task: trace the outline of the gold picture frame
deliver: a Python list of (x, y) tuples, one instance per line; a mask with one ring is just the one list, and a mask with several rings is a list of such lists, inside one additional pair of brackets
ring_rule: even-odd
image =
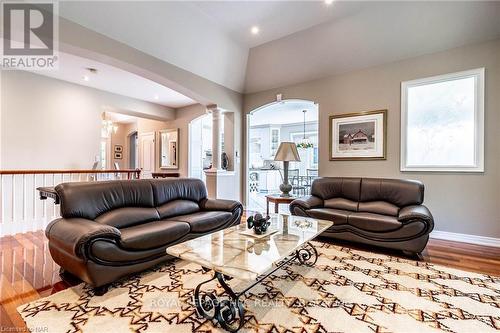
[(385, 160), (387, 149), (387, 109), (380, 110), (336, 115), (329, 116), (329, 161), (350, 160)]

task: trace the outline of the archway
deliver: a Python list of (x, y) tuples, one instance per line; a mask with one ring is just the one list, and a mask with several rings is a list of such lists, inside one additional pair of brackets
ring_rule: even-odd
[(204, 170), (211, 168), (212, 158), (212, 115), (209, 113), (193, 119), (189, 124), (189, 131), (188, 148), (189, 152), (188, 165), (188, 176), (201, 179), (205, 182), (205, 175)]
[[(247, 135), (246, 142), (246, 160), (245, 171), (246, 191), (245, 196), (246, 206), (248, 210), (264, 211), (266, 207), (266, 195), (279, 193), (279, 186), (282, 182), (282, 163), (274, 160), (274, 156), (281, 142), (295, 142), (298, 146), (299, 154), (301, 158), (301, 162), (291, 162), (289, 176), (291, 182), (294, 187), (292, 194), (298, 196), (307, 194), (310, 190), (311, 180), (318, 175), (319, 156), (318, 151), (318, 105), (312, 101), (296, 99), (289, 99), (281, 101), (270, 103), (255, 109), (247, 115), (246, 130)], [(287, 207), (282, 206), (281, 211), (288, 212)]]

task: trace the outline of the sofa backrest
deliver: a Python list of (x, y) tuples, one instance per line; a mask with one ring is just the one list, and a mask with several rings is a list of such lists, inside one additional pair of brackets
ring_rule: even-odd
[[(56, 191), (60, 199), (61, 216), (65, 218), (84, 218), (120, 228), (129, 226), (139, 223), (155, 220), (173, 215), (180, 215), (198, 211), (200, 201), (208, 197), (204, 183), (198, 179), (148, 179), (146, 180), (124, 180), (93, 182), (84, 182), (64, 183), (56, 186)], [(172, 205), (174, 201), (182, 204)]]
[(154, 203), (157, 208), (159, 214), (162, 219), (185, 214), (189, 214), (198, 211), (200, 201), (208, 197), (205, 185), (200, 179), (188, 178), (183, 178), (181, 179), (156, 179), (151, 181), (154, 197)]
[(311, 187), (311, 194), (324, 200), (324, 206), (327, 208), (356, 211), (357, 209), (360, 193), (360, 186), (361, 178), (324, 177), (326, 178), (319, 178), (314, 180)]
[(199, 202), (203, 199), (207, 198), (207, 193), (205, 185), (202, 180), (193, 178), (178, 178), (174, 179), (153, 179), (149, 180), (152, 186), (154, 197), (154, 203), (157, 207), (170, 201), (179, 199), (188, 200), (196, 202)]
[(125, 207), (154, 207), (154, 201), (152, 189), (149, 180), (134, 180), (132, 181), (118, 181), (78, 182), (64, 183), (57, 185), (55, 189), (60, 199), (61, 204), (60, 208), (62, 217), (68, 218), (79, 217), (93, 220), (100, 215), (118, 208)]
[(360, 202), (381, 201), (388, 202), (399, 207), (422, 204), (424, 199), (424, 185), (422, 182), (414, 180), (394, 179), (372, 178), (363, 178), (361, 183)]
[(313, 181), (311, 189), (311, 194), (324, 200), (324, 207), (329, 208), (374, 213), (388, 215), (397, 215), (400, 208), (405, 206), (422, 204), (424, 197), (424, 186), (421, 182), (412, 180), (371, 178), (323, 177)]

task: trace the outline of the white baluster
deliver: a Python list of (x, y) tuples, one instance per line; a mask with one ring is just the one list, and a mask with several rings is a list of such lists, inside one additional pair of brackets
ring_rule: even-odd
[[(53, 210), (52, 208), (53, 214), (52, 212), (52, 217), (53, 219), (56, 215), (56, 208), (55, 201), (52, 202), (52, 206)], [(53, 174), (52, 177), (52, 186), (54, 187), (56, 185), (55, 182), (55, 174)]]
[[(0, 226), (1, 224), (5, 225), (4, 214), (4, 201), (5, 197), (3, 194), (3, 188), (4, 190), (3, 181), (3, 175), (0, 175)], [(4, 236), (3, 233), (0, 233), (0, 236)], [(2, 230), (4, 229), (3, 227)], [(3, 255), (2, 258), (3, 260)]]
[(11, 204), (11, 210), (12, 208), (11, 216), (11, 223), (15, 223), (15, 207), (16, 209), (15, 200), (16, 193), (15, 188), (15, 175), (12, 175), (11, 186), (12, 199)]
[[(46, 215), (46, 209), (47, 211), (46, 202), (48, 200), (43, 200), (43, 209), (42, 216), (43, 220), (45, 220), (47, 216)], [(45, 187), (46, 185), (46, 174), (43, 174), (43, 181), (42, 186)]]
[(36, 174), (33, 174), (32, 177), (33, 195), (32, 193), (33, 198), (32, 203), (32, 229), (35, 229), (36, 223), (36, 204), (37, 192), (36, 187), (37, 189), (36, 182)]
[(22, 198), (23, 218), (23, 224), (26, 223), (27, 210), (26, 199), (27, 201), (26, 194), (27, 191), (26, 186), (26, 178), (24, 173), (22, 176), (22, 188), (23, 186), (22, 195), (23, 193)]
[(36, 221), (36, 199), (38, 194), (36, 188), (36, 174), (33, 174), (33, 221)]

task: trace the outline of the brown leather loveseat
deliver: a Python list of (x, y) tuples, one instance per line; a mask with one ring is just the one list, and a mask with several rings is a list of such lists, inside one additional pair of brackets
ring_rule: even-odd
[(290, 210), (293, 215), (306, 216), (334, 221), (334, 225), (321, 235), (334, 238), (364, 243), (387, 248), (402, 250), (408, 254), (419, 254), (425, 247), (434, 224), (433, 218), (428, 208), (422, 205), (424, 198), (424, 185), (418, 181), (391, 179), (326, 177), (317, 179), (312, 183), (310, 196), (294, 200), (290, 205)]
[(239, 223), (243, 209), (241, 203), (236, 201), (207, 199), (205, 184), (199, 179), (153, 179), (151, 180), (132, 180), (80, 183), (66, 183), (58, 185), (55, 189), (60, 199), (61, 217), (51, 222), (46, 229), (50, 252), (55, 262), (62, 267), (62, 273), (75, 276), (96, 288), (96, 293), (105, 293), (107, 284), (124, 276), (146, 269), (171, 258), (166, 254), (165, 247), (202, 235), (226, 228)]

